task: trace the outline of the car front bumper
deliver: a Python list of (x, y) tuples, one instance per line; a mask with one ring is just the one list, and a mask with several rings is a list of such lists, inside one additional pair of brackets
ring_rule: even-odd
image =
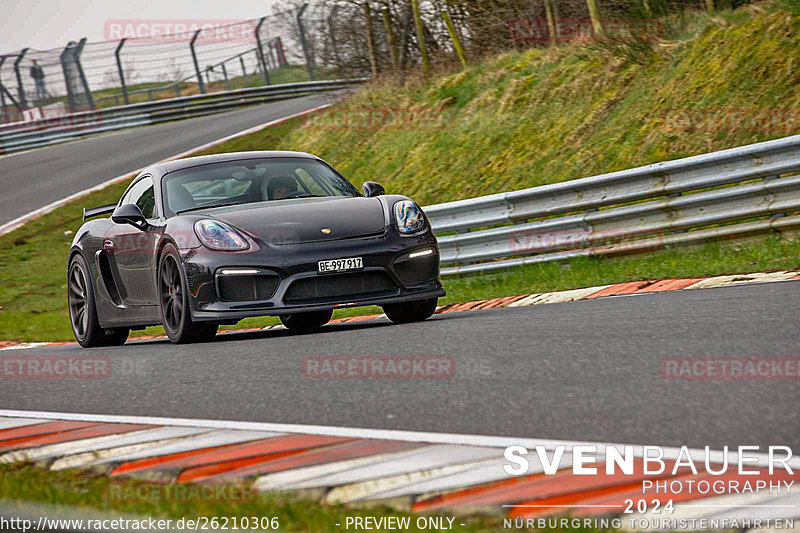
[[(216, 252), (201, 248), (182, 250), (182, 256), (189, 288), (192, 320), (199, 321), (234, 322), (247, 317), (276, 315), (372, 305), (383, 305), (445, 296), (439, 277), (439, 252), (435, 237), (429, 231), (417, 236), (399, 236), (390, 230), (380, 235), (343, 240), (289, 245), (268, 245), (261, 242), (258, 250), (246, 252)], [(363, 257), (363, 269), (338, 273), (317, 273), (318, 261)], [(248, 295), (250, 276), (254, 283), (252, 295)], [(230, 298), (231, 292), (236, 292), (236, 299)]]

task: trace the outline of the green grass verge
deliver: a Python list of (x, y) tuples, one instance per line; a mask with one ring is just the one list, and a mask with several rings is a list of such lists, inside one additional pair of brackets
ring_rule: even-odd
[[(28, 464), (0, 465), (0, 499), (42, 503), (51, 505), (85, 508), (87, 517), (92, 519), (92, 510), (111, 511), (139, 516), (178, 519), (183, 518), (244, 517), (277, 517), (281, 531), (305, 531), (310, 532), (343, 531), (346, 517), (411, 517), (409, 531), (431, 531), (417, 528), (415, 521), (418, 515), (396, 511), (386, 505), (368, 508), (350, 508), (340, 505), (327, 506), (286, 493), (262, 493), (253, 498), (240, 498), (241, 490), (231, 490), (227, 487), (216, 494), (223, 494), (223, 498), (215, 497), (209, 499), (173, 497), (166, 495), (182, 494), (175, 491), (176, 485), (149, 485), (138, 481), (113, 480), (81, 470), (50, 471)], [(502, 531), (502, 518), (482, 515), (471, 515), (457, 518), (457, 522), (467, 524), (457, 529), (466, 533)], [(236, 501), (224, 500), (224, 496), (233, 496)], [(578, 532), (601, 531), (578, 528)], [(446, 514), (429, 516), (449, 516)]]
[[(433, 79), (381, 80), (363, 89), (334, 109), (355, 112), (392, 105), (402, 109), (440, 110), (447, 119), (443, 128), (401, 128), (388, 122), (375, 128), (335, 129), (314, 127), (314, 121), (294, 120), (220, 145), (207, 153), (246, 150), (284, 149), (314, 152), (332, 163), (357, 184), (370, 179), (383, 183), (389, 192), (403, 192), (424, 205), (562, 181), (789, 135), (797, 125), (790, 120), (767, 122), (775, 127), (757, 126), (751, 121), (728, 122), (719, 110), (749, 110), (751, 118), (800, 110), (800, 31), (800, 15), (794, 4), (765, 3), (715, 15), (692, 14), (680, 39), (657, 46), (644, 64), (628, 62), (600, 50), (577, 45), (510, 53), (485, 60), (457, 73), (446, 73)], [(669, 250), (639, 257), (581, 259), (563, 263), (528, 267), (486, 276), (446, 280), (446, 303), (522, 293), (558, 290), (632, 280), (798, 268), (800, 244), (773, 240), (742, 245), (714, 244), (697, 249)], [(66, 305), (65, 257), (74, 232), (80, 227), (81, 207), (116, 202), (127, 184), (121, 183), (69, 204), (0, 238), (0, 340), (72, 340)], [(686, 111), (713, 110), (704, 123), (680, 121)], [(274, 319), (247, 319), (236, 327), (256, 327), (276, 323)], [(338, 315), (378, 311), (373, 308), (339, 311)]]

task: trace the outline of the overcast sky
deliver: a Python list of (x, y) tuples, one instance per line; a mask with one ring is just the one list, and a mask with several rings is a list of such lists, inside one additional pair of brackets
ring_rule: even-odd
[(277, 0), (231, 0), (225, 1), (189, 0), (135, 1), (105, 0), (3, 0), (3, 10), (4, 19), (0, 24), (0, 53), (8, 53), (27, 47), (42, 50), (64, 46), (69, 41), (86, 37), (91, 42), (104, 40), (104, 23), (109, 20), (171, 20), (182, 21), (218, 19), (225, 21), (257, 18), (269, 14)]

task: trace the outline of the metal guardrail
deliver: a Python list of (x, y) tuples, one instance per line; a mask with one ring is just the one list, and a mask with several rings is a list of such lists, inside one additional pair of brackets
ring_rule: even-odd
[(800, 171), (800, 139), (799, 135), (790, 137), (638, 168), (517, 191), (430, 206), (423, 208), (437, 234), (456, 232), (439, 238), (443, 276), (499, 270), (515, 266), (567, 259), (572, 257), (642, 252), (674, 244), (697, 243), (708, 240), (739, 238), (759, 233), (800, 231), (800, 176), (784, 176)]
[(182, 97), (115, 107), (48, 118), (33, 122), (21, 122), (0, 126), (0, 155), (66, 142), (94, 134), (183, 119), (204, 116), (226, 111), (239, 107), (304, 96), (317, 93), (344, 89), (367, 81), (363, 79), (358, 79), (306, 82), (266, 86)]

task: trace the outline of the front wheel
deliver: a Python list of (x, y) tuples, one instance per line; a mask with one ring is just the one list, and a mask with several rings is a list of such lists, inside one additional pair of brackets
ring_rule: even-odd
[(318, 329), (329, 322), (331, 319), (333, 311), (325, 311), (297, 313), (286, 315), (280, 315), (279, 317), (284, 326), (291, 331), (300, 332), (312, 331)]
[(211, 341), (216, 335), (219, 324), (207, 322), (192, 322), (189, 308), (189, 301), (187, 284), (176, 248), (171, 244), (167, 244), (159, 262), (158, 278), (159, 282), (159, 300), (163, 326), (170, 341), (176, 344)]
[(421, 300), (395, 304), (388, 304), (383, 307), (384, 312), (391, 321), (398, 324), (424, 321), (433, 315), (437, 306), (438, 298)]

